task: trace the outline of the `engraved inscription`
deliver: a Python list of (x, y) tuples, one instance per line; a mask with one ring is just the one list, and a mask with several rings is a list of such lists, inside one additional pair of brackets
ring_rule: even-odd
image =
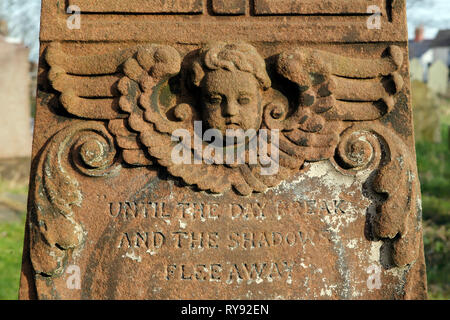
[(209, 263), (187, 264), (170, 264), (166, 266), (166, 280), (214, 281), (221, 282), (225, 282), (228, 284), (235, 282), (239, 283), (243, 281), (255, 281), (258, 283), (265, 281), (269, 282), (276, 281), (285, 281), (288, 283), (292, 283), (292, 274), (294, 266), (294, 262), (290, 261), (267, 261), (263, 262), (243, 263)]
[[(223, 248), (231, 250), (238, 249), (273, 248), (271, 247), (293, 247), (299, 245), (305, 245), (307, 241), (312, 241), (303, 231), (287, 231), (283, 232), (279, 231), (235, 231), (224, 234), (216, 232), (178, 231), (168, 232), (164, 233), (159, 231), (138, 231), (134, 232), (124, 232), (116, 248), (123, 248), (127, 249), (132, 248), (136, 249), (140, 248), (147, 249), (159, 249), (165, 246), (177, 249), (216, 249)], [(225, 241), (219, 246), (219, 240)]]
[(326, 200), (322, 199), (306, 199), (292, 202), (284, 201), (279, 201), (272, 203), (235, 203), (221, 204), (217, 203), (171, 202), (148, 202), (142, 201), (136, 202), (130, 201), (109, 203), (109, 208), (108, 213), (112, 218), (116, 218), (120, 220), (127, 220), (141, 218), (180, 218), (190, 220), (216, 220), (222, 217), (245, 220), (254, 219), (266, 219), (268, 215), (279, 218), (290, 215), (317, 214), (345, 214), (351, 204), (349, 201), (341, 199)]
[[(161, 280), (169, 281), (222, 282), (229, 284), (255, 281), (256, 283), (278, 281), (283, 281), (289, 284), (293, 282), (293, 270), (297, 263), (292, 260), (292, 255), (300, 257), (308, 250), (319, 248), (319, 242), (329, 243), (326, 233), (306, 226), (304, 217), (319, 219), (329, 216), (353, 216), (355, 207), (361, 207), (360, 203), (354, 203), (341, 199), (303, 199), (305, 200), (264, 202), (258, 201), (239, 202), (149, 201), (127, 201), (111, 202), (107, 204), (107, 214), (120, 232), (114, 245), (118, 256), (131, 259), (134, 263), (140, 263), (147, 259), (158, 257), (169, 257), (155, 269)], [(217, 260), (211, 260), (210, 256), (215, 256)]]

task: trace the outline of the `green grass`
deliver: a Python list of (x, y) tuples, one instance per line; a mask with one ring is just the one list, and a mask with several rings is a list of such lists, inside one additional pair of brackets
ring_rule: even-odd
[(24, 195), (28, 194), (28, 185), (22, 183), (18, 183), (13, 181), (8, 181), (1, 178), (0, 179), (0, 195), (4, 193), (18, 194), (22, 194)]
[(417, 162), (422, 194), (422, 203), (424, 224), (424, 246), (427, 269), (427, 275), (430, 299), (446, 300), (450, 299), (450, 146), (449, 137), (450, 115), (450, 105), (449, 101), (442, 101), (441, 118), (440, 116), (442, 143), (433, 143), (421, 141), (416, 141)]
[(422, 193), (426, 195), (431, 195), (440, 198), (450, 200), (450, 147), (448, 139), (448, 130), (450, 124), (444, 123), (441, 127), (442, 143), (433, 143), (421, 141), (417, 141), (416, 144), (417, 162), (419, 171)]
[(21, 263), (23, 242), (25, 221), (25, 215), (23, 215), (23, 222), (18, 222), (0, 223), (0, 300), (14, 300), (18, 298), (18, 294), (20, 278)]
[(450, 299), (450, 223), (440, 225), (428, 220), (424, 220), (424, 246), (427, 268), (427, 277), (430, 297), (441, 299)]
[[(2, 222), (0, 224), (0, 300), (14, 300), (18, 298), (22, 254), (24, 234), (26, 214), (26, 212), (21, 212), (22, 221)], [(28, 187), (26, 184), (13, 181), (7, 181), (0, 178), (0, 202), (6, 201), (8, 199), (3, 197), (4, 194), (11, 194), (26, 195), (28, 192)]]

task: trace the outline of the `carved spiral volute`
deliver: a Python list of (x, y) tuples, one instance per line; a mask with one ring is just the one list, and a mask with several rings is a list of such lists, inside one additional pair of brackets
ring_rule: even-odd
[(120, 168), (115, 164), (117, 155), (112, 136), (109, 135), (103, 127), (79, 131), (72, 148), (74, 153), (74, 163), (77, 169), (82, 173), (89, 176), (94, 176), (98, 177), (111, 175)]
[(379, 166), (382, 154), (381, 155), (382, 150), (380, 140), (376, 133), (369, 130), (349, 128), (342, 135), (336, 153), (335, 160), (341, 170), (348, 174), (353, 174), (365, 170), (373, 170)]

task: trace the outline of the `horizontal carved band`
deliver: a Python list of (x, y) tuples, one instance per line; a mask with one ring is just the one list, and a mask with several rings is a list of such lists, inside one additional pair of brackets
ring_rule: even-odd
[[(368, 7), (375, 5), (381, 10), (385, 7), (384, 0), (374, 0), (369, 2), (365, 0), (348, 1), (334, 0), (255, 0), (253, 5), (255, 10), (249, 12), (258, 15), (281, 15), (304, 14), (359, 14), (364, 15), (368, 14)], [(85, 0), (69, 0), (68, 4), (77, 6), (81, 9), (81, 13), (157, 13), (165, 14), (170, 13), (196, 14), (204, 12), (204, 0), (174, 0), (170, 1), (160, 0), (130, 0), (126, 1), (106, 0), (99, 1)], [(212, 0), (212, 12), (219, 15), (226, 14), (240, 15), (245, 14), (248, 0)]]
[(255, 14), (260, 15), (274, 15), (297, 14), (367, 14), (367, 10), (370, 5), (375, 5), (380, 9), (384, 7), (383, 0), (374, 0), (369, 2), (365, 0), (346, 1), (340, 0), (324, 0), (320, 1), (314, 0), (255, 0)]
[(173, 0), (169, 1), (163, 0), (129, 0), (125, 1), (109, 0), (96, 1), (88, 0), (69, 0), (69, 5), (77, 5), (81, 10), (81, 12), (98, 13), (106, 12), (107, 13), (113, 12), (128, 13), (201, 13), (203, 10), (203, 0)]

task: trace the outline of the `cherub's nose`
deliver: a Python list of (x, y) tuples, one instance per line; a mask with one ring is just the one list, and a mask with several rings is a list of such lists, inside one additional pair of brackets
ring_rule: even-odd
[(224, 116), (233, 116), (237, 115), (239, 111), (239, 107), (237, 104), (237, 102), (231, 101), (226, 102), (223, 109)]

